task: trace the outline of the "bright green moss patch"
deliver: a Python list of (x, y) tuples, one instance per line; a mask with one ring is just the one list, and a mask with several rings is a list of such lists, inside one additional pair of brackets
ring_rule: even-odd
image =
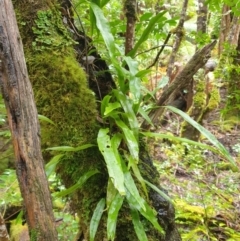
[(35, 97), (39, 114), (44, 115), (51, 119), (55, 124), (55, 126), (48, 124), (43, 124), (42, 130), (43, 136), (43, 142), (48, 144), (46, 146), (63, 145), (77, 145), (86, 142), (86, 136), (89, 136), (89, 132), (94, 124), (96, 113), (96, 107), (94, 95), (87, 87), (86, 77), (78, 62), (75, 59), (73, 55), (64, 56), (63, 54), (44, 51), (36, 54), (33, 59), (28, 60), (29, 71), (34, 90)]

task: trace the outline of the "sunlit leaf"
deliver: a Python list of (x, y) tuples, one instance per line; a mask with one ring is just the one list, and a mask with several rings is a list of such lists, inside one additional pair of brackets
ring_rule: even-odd
[(116, 58), (119, 54), (118, 48), (116, 48), (114, 38), (111, 32), (111, 30), (108, 21), (104, 16), (102, 11), (100, 7), (93, 3), (90, 4), (90, 5), (94, 13), (96, 20), (96, 24), (103, 38), (105, 44), (108, 50), (112, 65), (113, 65), (117, 73), (118, 77), (118, 81), (120, 89), (125, 93), (129, 89), (126, 89), (125, 80), (125, 75), (126, 69), (122, 67), (118, 60)]
[(138, 142), (135, 137), (132, 130), (130, 130), (128, 126), (122, 121), (118, 119), (115, 119), (116, 124), (121, 128), (124, 134), (125, 140), (127, 144), (129, 151), (134, 159), (135, 162), (138, 163), (139, 157), (139, 149)]
[(43, 115), (38, 114), (38, 119), (45, 122), (49, 123), (53, 125), (56, 125), (52, 120), (47, 117)]
[(124, 177), (123, 172), (121, 167), (121, 163), (115, 155), (109, 135), (108, 134), (109, 130), (108, 128), (106, 129), (100, 129), (98, 135), (97, 140), (99, 149), (104, 157), (105, 161), (106, 162), (109, 175), (112, 180), (115, 187), (119, 192), (121, 195), (125, 195), (124, 181)]
[(139, 123), (136, 116), (135, 112), (134, 112), (132, 100), (130, 100), (128, 96), (123, 94), (122, 92), (117, 90), (113, 90), (113, 92), (116, 97), (120, 102), (123, 108), (126, 115), (127, 115), (130, 127), (133, 132), (136, 139), (137, 141), (138, 139)]
[(110, 0), (101, 0), (101, 4), (100, 5), (102, 9), (109, 1), (110, 3)]
[(126, 57), (124, 57), (124, 59), (126, 62), (129, 69), (129, 71), (130, 75), (128, 76), (129, 84), (130, 93), (133, 95), (134, 101), (139, 101), (141, 94), (141, 82), (140, 78), (136, 77), (136, 75), (138, 72), (138, 62), (130, 57), (128, 56)]
[(168, 139), (174, 141), (186, 143), (196, 146), (198, 146), (204, 149), (207, 149), (218, 153), (218, 151), (214, 148), (206, 144), (205, 144), (198, 142), (193, 141), (186, 138), (177, 137), (169, 134), (165, 134), (149, 132), (141, 132), (141, 134), (148, 137), (152, 137), (164, 139)]
[(144, 210), (146, 210), (144, 200), (140, 195), (135, 183), (129, 171), (126, 171), (124, 175), (125, 175), (125, 185), (128, 191), (131, 193), (132, 197), (134, 197), (139, 206), (140, 207)]
[(96, 146), (97, 145), (90, 144), (86, 144), (78, 147), (65, 146), (51, 147), (46, 149), (46, 150), (55, 151), (71, 152), (74, 152), (84, 150), (89, 148), (92, 147)]
[(96, 24), (101, 33), (107, 48), (109, 53), (110, 57), (114, 57), (116, 50), (114, 39), (114, 38), (111, 32), (109, 24), (107, 20), (104, 16), (102, 11), (100, 7), (93, 3), (90, 4), (96, 18)]
[[(127, 166), (131, 167), (135, 176), (140, 183), (142, 187), (144, 192), (145, 192), (145, 196), (146, 196), (148, 200), (148, 194), (144, 179), (143, 178), (141, 174), (137, 164), (134, 160), (132, 156), (127, 154), (126, 152), (125, 154), (125, 158), (127, 159), (129, 163), (128, 163), (129, 165)], [(126, 180), (127, 176), (126, 178), (125, 176), (125, 184), (126, 186), (126, 182), (132, 183), (129, 181), (131, 180), (127, 181)], [(122, 165), (125, 169), (125, 164), (123, 163), (122, 164)], [(131, 193), (133, 194), (132, 191)], [(135, 197), (135, 194), (134, 195)]]
[(111, 202), (110, 206), (108, 210), (107, 227), (107, 234), (108, 240), (112, 240), (113, 241), (115, 237), (116, 227), (117, 222), (118, 218), (118, 213), (122, 205), (124, 199), (123, 195), (122, 197), (119, 193), (116, 193), (116, 194)]
[(101, 219), (105, 206), (105, 200), (103, 197), (98, 203), (93, 213), (93, 215), (90, 222), (90, 231), (89, 229), (90, 235), (90, 241), (94, 241), (95, 236)]
[(56, 166), (64, 155), (65, 154), (60, 154), (55, 156), (45, 165), (46, 176), (47, 174), (48, 178), (54, 171), (55, 173), (55, 170)]
[(135, 74), (137, 75), (134, 76), (141, 78), (152, 72), (152, 70), (150, 69), (145, 69), (147, 70), (142, 70)]
[(106, 109), (108, 105), (111, 98), (111, 96), (110, 95), (106, 95), (101, 102), (101, 116), (104, 116), (105, 109)]
[(110, 114), (110, 113), (116, 109), (120, 108), (121, 106), (119, 102), (115, 102), (113, 103), (108, 103), (108, 105), (106, 107), (104, 112), (104, 116), (106, 116)]
[(112, 179), (108, 179), (107, 194), (106, 193), (107, 200), (106, 198), (107, 210), (110, 206), (112, 201), (118, 192), (118, 191), (114, 186), (111, 180)]
[(217, 139), (214, 135), (201, 125), (194, 120), (188, 115), (180, 110), (172, 106), (167, 106), (167, 108), (175, 113), (179, 114), (182, 118), (197, 129), (200, 133), (206, 137), (219, 151), (237, 170), (239, 169), (235, 161), (227, 150)]

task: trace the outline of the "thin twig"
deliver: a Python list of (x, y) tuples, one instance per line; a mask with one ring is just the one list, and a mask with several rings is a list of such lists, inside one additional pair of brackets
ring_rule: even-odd
[(148, 52), (161, 47), (172, 47), (172, 45), (166, 45), (168, 44), (163, 45), (165, 44), (157, 46), (156, 46), (149, 49), (145, 51), (139, 53), (134, 56), (136, 57), (137, 56)]
[(164, 42), (164, 43), (156, 56), (154, 61), (151, 65), (146, 68), (149, 69), (155, 65), (158, 60), (160, 55), (163, 51), (165, 46), (167, 46), (167, 44), (172, 34), (173, 33), (169, 32), (165, 41)]

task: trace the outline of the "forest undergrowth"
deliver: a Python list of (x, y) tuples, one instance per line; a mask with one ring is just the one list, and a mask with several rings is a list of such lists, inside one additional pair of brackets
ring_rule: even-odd
[[(151, 139), (149, 147), (156, 166), (160, 174), (160, 182), (174, 201), (176, 210), (176, 218), (181, 234), (183, 240), (203, 241), (206, 240), (222, 240), (235, 241), (240, 240), (240, 188), (239, 173), (233, 170), (229, 164), (218, 155), (208, 150), (204, 150), (197, 146), (193, 146), (182, 142), (180, 143), (167, 140), (155, 140)], [(221, 96), (221, 102), (218, 108), (210, 112), (202, 122), (202, 125), (212, 133), (227, 149), (234, 158), (239, 166), (240, 162), (240, 127), (236, 118), (226, 120), (222, 119), (222, 113), (225, 103), (225, 89), (223, 85), (220, 90)], [(159, 132), (178, 136), (180, 131), (181, 118), (175, 114), (171, 113), (171, 117), (166, 126), (159, 126)], [(207, 140), (201, 137), (202, 143), (210, 144)]]

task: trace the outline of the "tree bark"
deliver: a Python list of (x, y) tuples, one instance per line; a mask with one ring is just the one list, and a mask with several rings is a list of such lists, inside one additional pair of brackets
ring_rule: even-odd
[(188, 3), (188, 0), (184, 0), (183, 7), (182, 5), (181, 17), (175, 31), (176, 35), (175, 41), (173, 45), (172, 52), (170, 57), (168, 66), (167, 70), (167, 74), (170, 79), (170, 77), (171, 75), (174, 67), (174, 63), (176, 58), (176, 54), (177, 54), (181, 44), (184, 34), (184, 30), (183, 28), (186, 16)]
[(124, 8), (126, 15), (127, 20), (126, 33), (125, 52), (126, 56), (132, 49), (134, 44), (135, 28), (135, 24), (137, 19), (136, 14), (137, 16), (137, 1), (135, 0), (125, 0)]
[(57, 233), (55, 227), (50, 192), (47, 179), (44, 170), (44, 164), (41, 151), (40, 140), (40, 130), (38, 121), (37, 112), (35, 104), (31, 85), (28, 76), (23, 50), (22, 44), (16, 21), (15, 15), (11, 1), (3, 0), (0, 3), (0, 58), (1, 62), (0, 77), (1, 88), (7, 111), (9, 125), (12, 135), (15, 157), (16, 171), (23, 200), (26, 212), (26, 218), (29, 229), (31, 240), (45, 241), (48, 240), (50, 241), (57, 240)]
[(207, 22), (208, 8), (205, 0), (198, 0), (198, 8), (197, 15), (198, 13), (197, 22), (197, 32), (199, 32), (206, 33), (207, 31)]
[(226, 5), (224, 5), (222, 11), (222, 16), (221, 20), (220, 33), (218, 47), (218, 55), (220, 56), (223, 50), (223, 47), (224, 43), (227, 39), (227, 38), (229, 31), (231, 23), (231, 17), (230, 12), (231, 14), (230, 7)]

